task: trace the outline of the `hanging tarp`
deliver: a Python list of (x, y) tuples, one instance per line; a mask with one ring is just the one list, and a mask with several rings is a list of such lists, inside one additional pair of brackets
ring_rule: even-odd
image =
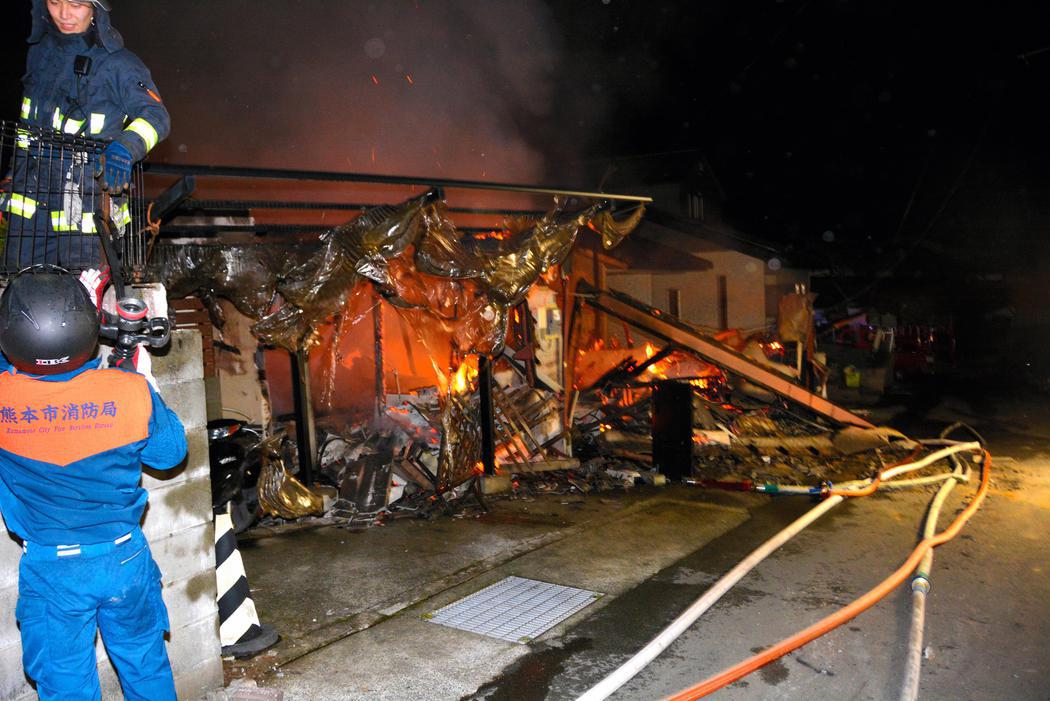
[(504, 227), (505, 240), (495, 251), (485, 252), (474, 246), (448, 217), (447, 206), (436, 189), (396, 205), (371, 208), (346, 224), (323, 233), (315, 243), (295, 246), (238, 245), (232, 246), (168, 246), (158, 251), (153, 266), (174, 297), (198, 294), (207, 301), (220, 297), (230, 300), (243, 313), (256, 321), (251, 331), (263, 343), (296, 351), (317, 343), (316, 329), (344, 309), (360, 280), (366, 280), (422, 333), (434, 325), (451, 337), (456, 353), (497, 353), (503, 346), (509, 309), (518, 304), (543, 273), (565, 260), (582, 228), (598, 231), (606, 248), (615, 246), (639, 224), (645, 208), (637, 207), (623, 221), (614, 218), (604, 202), (576, 209), (568, 201), (556, 197), (553, 209), (538, 220), (507, 222)]

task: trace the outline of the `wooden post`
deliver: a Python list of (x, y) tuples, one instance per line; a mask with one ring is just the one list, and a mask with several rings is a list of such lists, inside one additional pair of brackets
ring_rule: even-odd
[(495, 452), (495, 438), (493, 390), (492, 363), (489, 357), (482, 355), (478, 358), (479, 415), (481, 441), (481, 458), (485, 475), (496, 475)]
[(378, 293), (373, 290), (373, 297), (374, 305), (372, 310), (373, 316), (374, 346), (375, 381), (375, 393), (374, 418), (378, 419), (385, 414), (386, 400), (383, 351), (384, 353), (383, 333), (382, 300)]
[(300, 481), (309, 488), (313, 483), (314, 460), (317, 452), (317, 446), (311, 394), (308, 351), (302, 349), (290, 354), (292, 366), (292, 382)]

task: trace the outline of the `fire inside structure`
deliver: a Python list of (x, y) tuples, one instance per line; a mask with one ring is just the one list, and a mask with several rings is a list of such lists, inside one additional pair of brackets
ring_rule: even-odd
[[(838, 455), (818, 478), (859, 477), (871, 470), (871, 450), (890, 440), (876, 431), (855, 451), (828, 450), (827, 432), (849, 426), (868, 431), (870, 422), (826, 400), (827, 360), (815, 351), (812, 305), (806, 294), (789, 292), (777, 334), (700, 326), (607, 286), (645, 272), (703, 275), (712, 263), (630, 235), (644, 224), (646, 198), (487, 183), (442, 182), (329, 173), (150, 166), (151, 177), (173, 199), (146, 274), (164, 281), (172, 297), (193, 296), (208, 308), (218, 340), (215, 365), (224, 381), (222, 404), (262, 424), (283, 417), (299, 443), (293, 470), (307, 486), (318, 480), (333, 488), (335, 513), (362, 524), (431, 507), (480, 493), (484, 476), (520, 486), (519, 475), (606, 480), (605, 467), (630, 462), (629, 480), (660, 469), (676, 478), (691, 476), (694, 460), (711, 460), (710, 478), (732, 471), (731, 437), (753, 435), (746, 448), (776, 451), (793, 440), (795, 458)], [(234, 192), (281, 180), (312, 181), (334, 200), (350, 201), (400, 191), (412, 196), (397, 205), (191, 197), (197, 187)], [(654, 389), (681, 387), (688, 427), (667, 434)], [(363, 213), (327, 231), (301, 218), (354, 209)], [(771, 461), (766, 480), (787, 475), (796, 468)], [(535, 208), (554, 195), (553, 210)], [(263, 506), (278, 501), (273, 494), (260, 498)], [(322, 501), (303, 502), (317, 512)]]
[[(261, 440), (251, 448), (259, 464), (212, 465), (212, 500), (221, 526), (231, 532), (324, 518), (324, 524), (362, 530), (398, 518), (487, 511), (490, 497), (549, 489), (552, 483), (580, 493), (673, 481), (713, 488), (821, 497), (823, 510), (850, 496), (864, 496), (892, 478), (981, 445), (948, 440), (949, 447), (914, 460), (924, 446), (828, 399), (837, 379), (850, 391), (861, 376), (886, 378), (897, 331), (850, 317), (832, 326), (842, 340), (846, 329), (871, 332), (867, 367), (831, 369), (826, 346), (818, 347), (813, 297), (798, 278), (787, 291), (784, 278), (742, 260), (743, 275), (761, 278), (762, 293), (777, 292), (775, 327), (733, 328), (729, 273), (715, 275), (714, 326), (685, 319), (690, 301), (670, 286), (665, 309), (629, 294), (665, 275), (696, 282), (716, 265), (694, 252), (677, 250), (644, 236), (651, 197), (494, 183), (338, 173), (160, 165), (136, 175), (134, 216), (120, 236), (130, 282), (162, 282), (175, 310), (176, 326), (198, 328), (204, 335), (219, 411), (240, 414)], [(324, 200), (278, 198), (258, 181), (312, 182)], [(49, 139), (4, 126), (11, 149)], [(216, 442), (242, 429), (223, 416), (212, 425)], [(323, 223), (329, 210), (361, 212), (335, 228)], [(653, 206), (654, 219), (663, 228), (675, 226), (675, 219)], [(915, 478), (921, 484), (955, 477), (954, 472)], [(294, 220), (310, 212), (322, 223)], [(265, 646), (278, 639), (270, 629)]]

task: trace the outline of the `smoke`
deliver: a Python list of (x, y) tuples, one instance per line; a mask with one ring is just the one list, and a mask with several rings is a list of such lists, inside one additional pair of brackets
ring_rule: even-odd
[(528, 136), (551, 128), (563, 42), (549, 10), (540, 0), (431, 2), (424, 1), (229, 0), (203, 3), (198, 0), (171, 0), (167, 2), (115, 2), (114, 21), (131, 47), (149, 66), (173, 117), (173, 133), (152, 157), (157, 161), (334, 170), (502, 181), (534, 181), (545, 177), (542, 145)]

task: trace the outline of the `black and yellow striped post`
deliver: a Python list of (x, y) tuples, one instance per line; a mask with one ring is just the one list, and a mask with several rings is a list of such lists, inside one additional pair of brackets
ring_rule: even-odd
[(222, 646), (222, 654), (240, 657), (250, 657), (270, 647), (277, 642), (279, 636), (272, 626), (260, 623), (236, 540), (228, 503), (226, 511), (215, 514), (215, 537), (217, 602), (220, 625), (220, 639)]

